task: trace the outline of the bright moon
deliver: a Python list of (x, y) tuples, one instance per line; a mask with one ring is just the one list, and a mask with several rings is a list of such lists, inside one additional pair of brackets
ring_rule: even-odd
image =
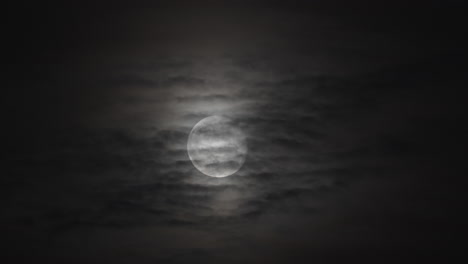
[(220, 116), (210, 116), (199, 121), (193, 128), (190, 133), (187, 145), (188, 154), (194, 166), (201, 172), (212, 177), (225, 177), (236, 173), (244, 163), (247, 152), (246, 138), (242, 131), (236, 127), (231, 119)]

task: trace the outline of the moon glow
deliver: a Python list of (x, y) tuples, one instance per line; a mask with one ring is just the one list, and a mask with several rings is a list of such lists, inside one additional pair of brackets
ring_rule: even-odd
[(232, 120), (228, 118), (220, 116), (210, 116), (199, 121), (193, 128), (190, 133), (187, 145), (188, 154), (194, 166), (201, 172), (206, 175), (213, 177), (224, 177), (229, 176), (237, 172), (244, 163), (247, 152), (246, 138), (243, 132), (235, 126)]

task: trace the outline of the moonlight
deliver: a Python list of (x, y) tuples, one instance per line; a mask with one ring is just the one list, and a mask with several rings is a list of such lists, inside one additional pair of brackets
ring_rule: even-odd
[(213, 177), (224, 177), (229, 176), (237, 172), (244, 163), (247, 152), (246, 138), (243, 132), (235, 126), (232, 120), (228, 118), (220, 116), (211, 116), (203, 119), (194, 126), (190, 133), (187, 145), (188, 154), (194, 166), (201, 172), (206, 175)]

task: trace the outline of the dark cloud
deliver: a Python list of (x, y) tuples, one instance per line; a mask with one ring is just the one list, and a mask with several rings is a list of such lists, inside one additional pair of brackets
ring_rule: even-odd
[[(419, 257), (420, 262), (428, 259), (426, 252), (437, 252), (447, 257), (446, 248), (458, 246), (454, 241), (463, 196), (461, 171), (466, 130), (460, 125), (466, 121), (464, 98), (458, 93), (466, 87), (466, 56), (461, 32), (463, 1), (431, 1), (420, 4), (397, 1), (385, 3), (337, 1), (326, 3), (259, 1), (255, 3), (148, 3), (147, 8), (129, 8), (120, 3), (90, 8), (48, 6), (37, 10), (28, 9), (15, 20), (18, 27), (9, 39), (18, 41), (4, 94), (7, 108), (4, 168), (0, 181), (2, 201), (2, 234), (17, 262), (29, 263), (31, 259), (78, 263), (110, 262), (117, 263), (210, 263), (288, 263), (303, 258), (320, 263), (360, 260), (381, 263), (410, 255)], [(248, 147), (245, 163), (234, 176), (219, 179), (205, 176), (192, 165), (186, 150), (189, 133), (198, 121), (210, 115), (225, 115), (246, 134)], [(228, 160), (223, 166), (237, 168), (237, 163)]]
[(219, 94), (221, 95), (216, 95), (198, 96), (182, 97), (178, 97), (177, 100), (181, 102), (194, 101), (201, 101), (205, 103), (209, 103), (215, 101), (231, 101), (232, 99), (232, 98), (226, 95)]
[(197, 86), (205, 84), (205, 81), (202, 79), (193, 77), (179, 76), (174, 76), (176, 77), (172, 77), (164, 81), (163, 84), (168, 86), (185, 85), (189, 87)]

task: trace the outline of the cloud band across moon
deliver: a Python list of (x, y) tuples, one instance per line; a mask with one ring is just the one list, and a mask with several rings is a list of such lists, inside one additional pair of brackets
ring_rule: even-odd
[(240, 129), (234, 126), (231, 120), (221, 116), (212, 116), (203, 119), (194, 126), (190, 133), (187, 145), (187, 150), (191, 160), (196, 168), (205, 174), (214, 177), (225, 177), (233, 174), (238, 171), (244, 162), (247, 154), (247, 145), (245, 136)]

